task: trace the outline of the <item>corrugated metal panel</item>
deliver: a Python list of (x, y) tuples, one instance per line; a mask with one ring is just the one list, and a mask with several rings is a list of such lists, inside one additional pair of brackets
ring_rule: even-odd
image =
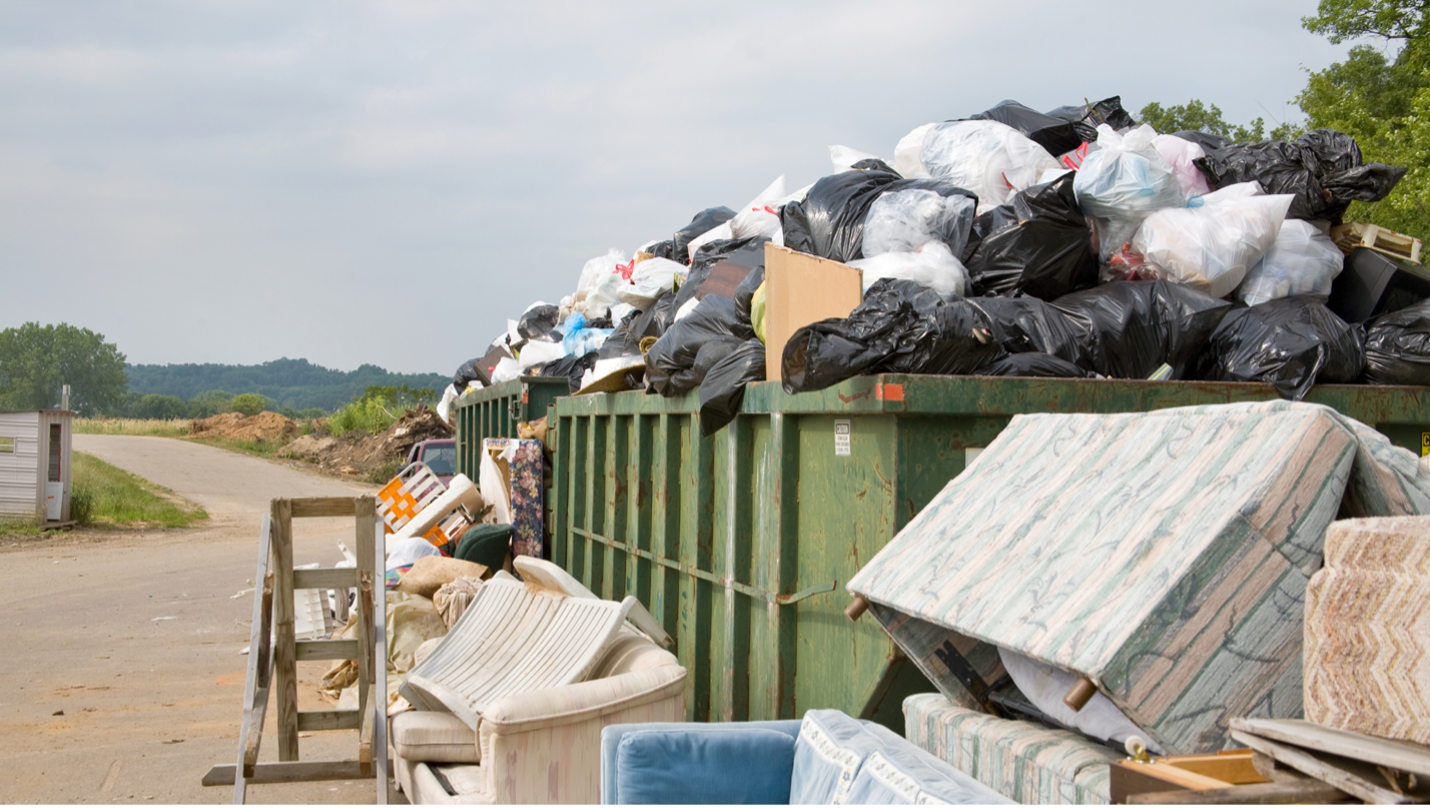
[(0, 436), (15, 438), (15, 451), (11, 453), (0, 453), (0, 514), (31, 516), (42, 506), (43, 488), (39, 486), (39, 440), (40, 414), (36, 412), (19, 413), (0, 413)]

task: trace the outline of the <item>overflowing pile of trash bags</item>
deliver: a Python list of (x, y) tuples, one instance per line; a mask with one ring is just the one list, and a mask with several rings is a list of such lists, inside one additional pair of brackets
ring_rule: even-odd
[(1159, 133), (1134, 121), (1115, 98), (1041, 113), (1010, 100), (968, 118), (920, 125), (894, 145), (892, 161), (842, 146), (830, 147), (834, 173), (791, 192), (782, 175), (739, 209), (715, 206), (629, 255), (615, 248), (585, 263), (572, 295), (528, 307), (479, 357), (458, 368), (444, 404), (468, 390), (529, 374), (567, 378), (572, 392), (638, 389), (670, 397), (698, 391), (703, 428), (710, 434), (735, 417), (748, 383), (766, 378), (764, 252), (767, 242), (850, 265), (863, 271), (864, 300), (850, 315), (801, 327), (783, 347), (779, 363), (786, 392), (819, 390), (856, 375), (884, 373), (1267, 381), (1285, 398), (1301, 399), (1316, 382), (1430, 384), (1430, 303), (1388, 313), (1369, 323), (1346, 323), (1325, 305), (1346, 256), (1328, 234), (1353, 202), (1383, 199), (1407, 170), (1364, 160), (1354, 139), (1333, 130), (1314, 130), (1290, 142), (1233, 143), (1205, 132)]

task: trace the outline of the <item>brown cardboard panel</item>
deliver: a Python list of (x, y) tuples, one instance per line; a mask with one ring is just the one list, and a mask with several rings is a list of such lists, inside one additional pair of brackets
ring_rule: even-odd
[(769, 380), (781, 380), (781, 363), (785, 344), (799, 328), (824, 319), (847, 317), (862, 300), (862, 271), (838, 262), (767, 244), (765, 260), (766, 308), (766, 375)]

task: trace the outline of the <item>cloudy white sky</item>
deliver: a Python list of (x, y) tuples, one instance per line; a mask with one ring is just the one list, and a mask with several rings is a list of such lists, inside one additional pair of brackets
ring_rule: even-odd
[(1315, 11), (1315, 0), (1000, 2), (625, 3), (331, 2), (154, 2), (35, 0), (0, 4), (0, 326), (66, 322), (101, 332), (135, 363), (256, 363), (287, 356), (345, 370), (370, 362), (395, 371), (448, 373), (474, 355), (533, 299), (555, 301), (572, 290), (586, 258), (667, 236), (705, 206), (740, 206), (783, 172), (794, 189), (831, 172), (826, 146), (838, 143), (891, 157), (896, 140), (920, 123), (970, 115), (1009, 97), (1041, 110), (1120, 94), (1127, 109), (1199, 98), (1219, 105), (1231, 122), (1298, 117), (1291, 100), (1305, 83), (1305, 72), (1337, 61), (1346, 51), (1302, 30), (1299, 19)]

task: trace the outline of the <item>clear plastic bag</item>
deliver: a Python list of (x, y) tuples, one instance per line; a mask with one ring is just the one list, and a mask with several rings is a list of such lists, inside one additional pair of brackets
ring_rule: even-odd
[(1204, 203), (1196, 207), (1166, 209), (1150, 214), (1133, 237), (1131, 248), (1143, 257), (1145, 263), (1141, 271), (1147, 275), (1190, 286), (1216, 298), (1227, 296), (1241, 284), (1249, 269), (1257, 263), (1275, 243), (1292, 201), (1291, 195), (1260, 195), (1248, 196), (1245, 188), (1233, 188), (1197, 199)]
[(934, 240), (926, 243), (916, 251), (900, 251), (884, 252), (872, 257), (850, 262), (850, 266), (861, 269), (863, 277), (863, 289), (866, 293), (875, 281), (884, 278), (909, 280), (931, 289), (946, 299), (962, 298), (966, 293), (969, 285), (967, 270), (942, 241)]
[(971, 198), (960, 195), (943, 196), (929, 189), (906, 189), (883, 194), (873, 202), (865, 219), (862, 246), (863, 255), (867, 258), (890, 252), (915, 252), (931, 241), (942, 241), (954, 255), (962, 255), (975, 215), (976, 205)]
[[(1008, 125), (994, 121), (956, 121), (933, 125), (923, 137), (918, 167), (924, 174), (912, 176), (928, 176), (971, 191), (979, 197), (978, 209), (979, 213), (1009, 201), (1016, 191), (1037, 184), (1045, 170), (1058, 168), (1057, 160), (1040, 145)], [(906, 139), (915, 137), (913, 132)]]
[(1344, 255), (1331, 239), (1316, 226), (1303, 220), (1291, 219), (1284, 222), (1273, 245), (1260, 262), (1251, 268), (1237, 292), (1237, 299), (1250, 307), (1271, 300), (1302, 294), (1329, 296), (1334, 280), (1343, 268)]
[(1157, 132), (1145, 124), (1121, 135), (1104, 123), (1098, 127), (1098, 151), (1089, 153), (1077, 172), (1074, 187), (1079, 204), (1086, 215), (1098, 219), (1101, 256), (1105, 261), (1130, 241), (1145, 218), (1157, 210), (1183, 207), (1188, 202), (1175, 172), (1152, 144)]
[(628, 261), (622, 251), (613, 248), (604, 255), (591, 259), (584, 265), (578, 286), (575, 309), (593, 318), (604, 316), (606, 310), (621, 300), (617, 293), (626, 280), (617, 269)]
[(632, 271), (630, 283), (620, 285), (617, 289), (616, 293), (620, 300), (640, 310), (644, 311), (662, 297), (675, 289), (676, 278), (684, 275), (689, 271), (688, 267), (672, 260), (657, 257), (636, 263)]
[(1200, 145), (1173, 135), (1158, 134), (1153, 140), (1154, 147), (1173, 170), (1184, 194), (1188, 197), (1208, 194), (1212, 190), (1204, 174), (1193, 164), (1194, 160), (1204, 157), (1206, 153)]

